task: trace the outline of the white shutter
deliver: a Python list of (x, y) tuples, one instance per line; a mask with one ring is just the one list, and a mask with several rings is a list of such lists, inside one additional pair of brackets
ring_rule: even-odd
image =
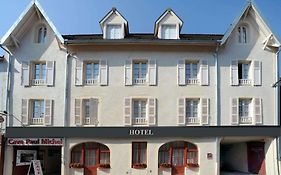
[(261, 62), (259, 61), (255, 61), (253, 62), (254, 64), (254, 86), (260, 86), (262, 84), (261, 79)]
[(200, 79), (201, 85), (209, 85), (209, 70), (208, 61), (206, 60), (201, 60), (200, 68), (201, 76), (201, 81)]
[(125, 85), (132, 85), (132, 72), (133, 74), (132, 69), (132, 60), (126, 60), (125, 63)]
[(132, 99), (130, 98), (125, 98), (124, 101), (124, 125), (131, 125), (132, 123)]
[(232, 98), (231, 101), (231, 122), (233, 125), (237, 125), (239, 122), (239, 99), (237, 98)]
[(22, 99), (21, 112), (21, 121), (23, 125), (28, 125), (29, 123), (29, 100), (25, 99)]
[(22, 73), (21, 77), (22, 76), (21, 80), (22, 80), (21, 84), (24, 86), (29, 86), (30, 84), (30, 65), (26, 62), (22, 62)]
[(55, 65), (55, 61), (47, 61), (46, 64), (46, 84), (49, 86), (53, 86), (54, 84), (54, 75)]
[(148, 68), (149, 74), (149, 85), (156, 85), (157, 83), (157, 74), (156, 61), (154, 58), (153, 60), (149, 60)]
[(45, 114), (44, 119), (45, 126), (46, 125), (50, 125), (52, 124), (53, 114), (53, 100), (45, 100), (45, 109), (44, 116)]
[(178, 60), (178, 85), (186, 85), (185, 70), (185, 60)]
[(82, 125), (83, 121), (81, 120), (83, 120), (82, 111), (82, 99), (75, 99), (74, 109), (75, 109), (74, 113), (75, 117), (75, 125)]
[(148, 121), (149, 125), (155, 125), (156, 123), (156, 99), (154, 98), (149, 98), (148, 101)]
[(237, 85), (239, 84), (238, 79), (238, 61), (234, 60), (236, 61), (232, 61), (231, 64), (231, 73), (230, 73), (231, 75), (230, 80), (231, 78), (230, 82), (231, 80), (231, 85)]
[(106, 85), (104, 86), (108, 85), (108, 69), (107, 60), (100, 60), (100, 85)]
[(254, 98), (254, 112), (255, 120), (256, 124), (261, 124), (263, 123), (262, 118), (262, 102), (261, 98)]
[(75, 75), (75, 85), (79, 86), (83, 85), (83, 61), (82, 61), (78, 59), (76, 59)]
[(185, 114), (186, 106), (186, 102), (185, 98), (179, 98), (178, 101), (178, 124), (181, 125), (185, 125), (186, 123), (186, 118)]
[(95, 99), (91, 98), (90, 101), (90, 125), (97, 125), (98, 123), (98, 99)]
[(209, 124), (209, 99), (207, 98), (202, 98), (201, 101), (201, 124)]

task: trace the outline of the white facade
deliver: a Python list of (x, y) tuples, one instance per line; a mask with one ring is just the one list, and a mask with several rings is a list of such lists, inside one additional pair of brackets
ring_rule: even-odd
[[(224, 35), (208, 35), (203, 39), (196, 36), (181, 36), (180, 31), (183, 23), (172, 10), (168, 10), (156, 21), (155, 33), (146, 37), (157, 37), (156, 41), (137, 41), (128, 32), (128, 21), (114, 8), (100, 22), (103, 33), (102, 38), (92, 39), (82, 36), (64, 36), (65, 43), (37, 1), (31, 3), (20, 19), (2, 39), (1, 44), (9, 49), (11, 61), (9, 106), (8, 114), (19, 118), (9, 116), (8, 127), (19, 127), (57, 127), (122, 128), (157, 127), (230, 126), (279, 126), (277, 90), (271, 87), (278, 80), (277, 51), (280, 45), (253, 4), (249, 3), (231, 29)], [(262, 146), (265, 165), (259, 169), (273, 175), (278, 173), (276, 139), (268, 136), (248, 137), (184, 137), (180, 135), (176, 137), (139, 137), (133, 138), (125, 135), (122, 139), (110, 138), (66, 137), (60, 148), (60, 173), (67, 175), (94, 175), (143, 174), (160, 175), (191, 174), (195, 175), (220, 174), (223, 161), (220, 154), (227, 153), (224, 158), (231, 159), (240, 163), (225, 166), (241, 172), (252, 172), (247, 155), (247, 150), (251, 155), (252, 142)], [(170, 161), (172, 168), (160, 168), (158, 155), (161, 148), (165, 143), (191, 145), (196, 145), (193, 150), (184, 146), (183, 160), (193, 151), (198, 162), (188, 164), (188, 160), (179, 168)], [(53, 155), (47, 154), (51, 147), (25, 147), (19, 144), (6, 144), (5, 151), (4, 174), (10, 175), (24, 172), (25, 167), (19, 167), (12, 163), (17, 151), (23, 149), (35, 149), (50, 160)], [(95, 143), (100, 155), (103, 145), (110, 151), (110, 168), (103, 169), (97, 164), (86, 162), (86, 143)], [(146, 143), (145, 154), (145, 167), (136, 168), (134, 163), (133, 142)], [(75, 149), (81, 144), (83, 168), (71, 167), (81, 165), (74, 165)], [(176, 147), (170, 146), (170, 157), (176, 154)], [(162, 31), (167, 25), (176, 26), (169, 29), (168, 33)], [(242, 159), (234, 155), (243, 150)], [(0, 76), (7, 73), (2, 71), (2, 63), (0, 62)], [(140, 101), (144, 102), (145, 106), (135, 105)], [(163, 38), (162, 34), (167, 34), (168, 38)], [(5, 105), (0, 102), (0, 110)], [(0, 86), (2, 94), (6, 91)]]

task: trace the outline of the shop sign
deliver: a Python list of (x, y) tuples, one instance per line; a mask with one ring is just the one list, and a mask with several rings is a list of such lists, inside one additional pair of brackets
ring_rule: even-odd
[(34, 175), (43, 175), (43, 173), (41, 165), (40, 160), (32, 160), (28, 171), (28, 175), (30, 175), (30, 170), (32, 166), (34, 170)]
[(48, 146), (62, 146), (63, 144), (63, 139), (61, 138), (8, 138), (8, 145), (30, 145), (37, 146), (35, 145)]
[(132, 136), (149, 136), (154, 135), (151, 129), (129, 129), (129, 135)]

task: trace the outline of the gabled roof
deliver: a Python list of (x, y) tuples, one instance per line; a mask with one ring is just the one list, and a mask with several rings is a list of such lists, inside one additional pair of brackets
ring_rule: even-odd
[(273, 34), (267, 22), (260, 11), (252, 0), (249, 0), (246, 4), (242, 10), (242, 12), (236, 17), (234, 21), (230, 26), (224, 35), (224, 36), (221, 41), (221, 45), (225, 44), (225, 43), (231, 34), (237, 26), (239, 22), (243, 17), (244, 15), (248, 13), (248, 11), (252, 8), (256, 13), (264, 25), (265, 28), (271, 33), (269, 37), (268, 36), (268, 41), (269, 39), (272, 41), (268, 42), (266, 41), (264, 42), (265, 44), (272, 43), (273, 39), (274, 41), (276, 43), (270, 46), (276, 47), (280, 47), (280, 41), (278, 41), (277, 37)]
[(166, 15), (170, 13), (175, 16), (176, 16), (180, 24), (180, 30), (181, 30), (183, 23), (183, 22), (179, 16), (170, 8), (166, 9), (162, 15), (156, 20), (154, 28), (154, 34), (157, 35), (157, 30), (159, 26), (158, 26), (161, 21)]
[(21, 28), (22, 24), (23, 26), (33, 14), (33, 12), (37, 13), (39, 15), (38, 13), (40, 13), (47, 22), (55, 34), (57, 38), (60, 43), (64, 43), (63, 37), (62, 36), (58, 31), (41, 6), (37, 0), (32, 0), (27, 7), (22, 13), (20, 16), (7, 32), (1, 39), (1, 45), (5, 45), (7, 40), (11, 37), (13, 37), (13, 33)]
[(106, 20), (110, 18), (113, 14), (115, 14), (119, 16), (123, 19), (125, 26), (125, 30), (128, 35), (129, 32), (128, 21), (124, 18), (120, 12), (114, 7), (100, 20), (99, 24), (100, 23), (101, 28), (103, 28), (103, 26)]

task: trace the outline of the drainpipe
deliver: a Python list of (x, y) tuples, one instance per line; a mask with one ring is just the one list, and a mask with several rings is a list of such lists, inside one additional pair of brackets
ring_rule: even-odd
[[(281, 127), (280, 124), (280, 86), (279, 84), (276, 88), (276, 110), (277, 124), (280, 128)], [(277, 158), (277, 171), (279, 175), (280, 173), (280, 167), (281, 155), (280, 151), (281, 147), (281, 137), (277, 137), (276, 142)], [(279, 47), (277, 52), (276, 53), (276, 69), (277, 73), (276, 71), (277, 76), (276, 78), (276, 82), (279, 81), (280, 77), (279, 79), (279, 54), (281, 50), (281, 47)]]
[(219, 98), (219, 82), (218, 77), (219, 73), (217, 72), (219, 72), (218, 61), (218, 57), (219, 43), (217, 43), (216, 49), (214, 53), (213, 54), (215, 61), (215, 84), (216, 88), (215, 93), (216, 109), (216, 126), (220, 126), (219, 113), (219, 103), (220, 105)]
[(70, 54), (69, 54), (68, 50), (66, 51), (67, 55), (66, 53), (65, 66), (65, 78), (64, 82), (65, 80), (64, 96), (64, 121), (63, 126), (66, 127), (67, 127), (67, 122), (68, 106), (68, 98), (69, 100), (68, 93), (68, 71), (69, 73), (68, 66), (69, 58)]

